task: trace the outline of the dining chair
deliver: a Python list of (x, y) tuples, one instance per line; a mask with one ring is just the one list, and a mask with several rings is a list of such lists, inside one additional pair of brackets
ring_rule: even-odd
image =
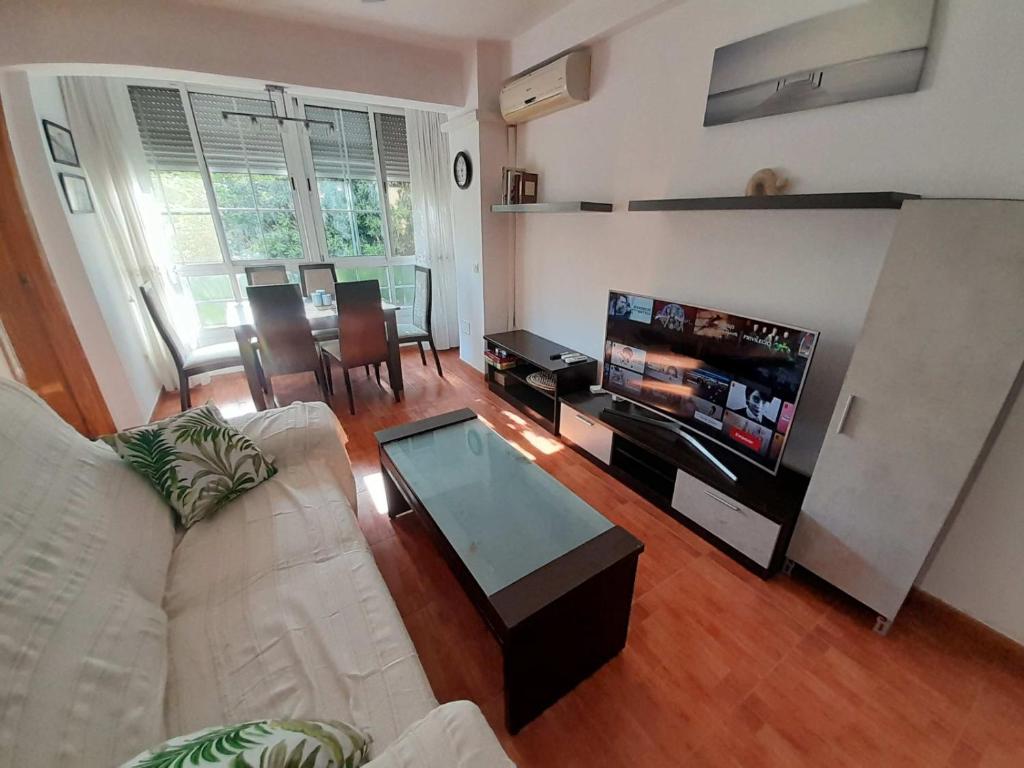
[(303, 264), (299, 265), (300, 284), (303, 296), (309, 297), (312, 292), (318, 290), (324, 290), (335, 297), (335, 285), (337, 281), (335, 266), (329, 263), (320, 263), (318, 264)]
[[(322, 263), (320, 264), (303, 264), (299, 265), (300, 284), (303, 296), (308, 298), (313, 291), (324, 290), (328, 292), (336, 304), (335, 283), (337, 282), (334, 264)], [(312, 331), (314, 339), (319, 342), (339, 339), (337, 327)]]
[(148, 283), (140, 287), (140, 292), (147, 310), (174, 363), (179, 379), (180, 406), (183, 411), (191, 407), (189, 379), (192, 376), (242, 365), (238, 343), (228, 342), (190, 349), (181, 342), (157, 300), (152, 285)]
[(265, 388), (273, 403), (277, 403), (273, 388), (273, 376), (310, 372), (314, 374), (324, 399), (328, 401), (328, 388), (320, 357), (311, 331), (298, 285), (292, 284), (248, 286), (247, 290), (253, 322), (259, 341), (260, 358), (265, 378)]
[(288, 284), (287, 269), (283, 266), (271, 265), (269, 266), (248, 266), (244, 268), (246, 280), (248, 286)]
[[(329, 390), (333, 392), (333, 382), (331, 372), (331, 359), (337, 361), (342, 368), (351, 414), (356, 414), (349, 369), (374, 365), (377, 383), (381, 386), (380, 363), (388, 361), (388, 347), (385, 326), (385, 317), (381, 302), (380, 286), (377, 280), (366, 280), (341, 283), (335, 285), (338, 309), (338, 340), (323, 342), (320, 346)], [(398, 393), (394, 392), (395, 400), (398, 401)]]
[(427, 364), (422, 342), (429, 343), (437, 371), (439, 376), (443, 378), (443, 374), (432, 333), (432, 288), (431, 269), (416, 265), (411, 324), (398, 324), (398, 343), (416, 343), (420, 354), (423, 365)]

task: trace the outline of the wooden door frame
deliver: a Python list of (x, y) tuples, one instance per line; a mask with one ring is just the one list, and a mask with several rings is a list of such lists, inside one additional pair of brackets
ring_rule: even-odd
[(24, 376), (24, 382), (38, 394), (64, 419), (82, 433), (90, 437), (115, 432), (115, 426), (88, 361), (42, 247), (27, 205), (18, 174), (3, 108), (0, 100), (0, 319)]

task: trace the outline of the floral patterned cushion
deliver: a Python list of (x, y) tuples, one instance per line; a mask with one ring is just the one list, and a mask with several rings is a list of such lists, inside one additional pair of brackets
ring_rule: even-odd
[(224, 766), (232, 768), (357, 768), (367, 762), (371, 740), (369, 735), (348, 724), (336, 721), (291, 720), (263, 720), (206, 729), (173, 739), (124, 763), (120, 768), (201, 768), (209, 766)]
[(101, 438), (114, 449), (124, 461), (144, 476), (174, 510), (186, 528), (214, 512), (233, 499), (276, 474), (272, 459), (264, 455), (250, 439), (226, 422), (215, 405), (207, 404), (149, 425), (134, 428)]

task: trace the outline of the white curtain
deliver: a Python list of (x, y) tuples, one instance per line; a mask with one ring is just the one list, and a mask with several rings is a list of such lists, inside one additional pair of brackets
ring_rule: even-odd
[(406, 123), (413, 206), (413, 221), (418, 263), (431, 269), (432, 285), (432, 328), (437, 348), (445, 349), (458, 345), (459, 339), (451, 188), (449, 178), (449, 160), (447, 136), (440, 130), (444, 117), (437, 113), (406, 109)]
[[(114, 88), (124, 88), (119, 84), (102, 77), (60, 77), (60, 85), (70, 125), (79, 151), (80, 161), (88, 177), (95, 200), (95, 208), (108, 242), (111, 257), (119, 273), (124, 301), (128, 304), (147, 357), (159, 382), (168, 390), (177, 388), (178, 384), (175, 367), (147, 312), (138, 289), (143, 283), (152, 285), (156, 299), (166, 308), (172, 295), (163, 272), (146, 238), (146, 221), (141, 182), (125, 146), (125, 126), (119, 124), (117, 117), (125, 112)], [(165, 309), (164, 317), (171, 316)]]

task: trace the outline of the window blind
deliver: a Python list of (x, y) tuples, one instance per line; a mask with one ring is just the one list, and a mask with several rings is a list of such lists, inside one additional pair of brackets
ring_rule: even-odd
[(378, 147), (385, 173), (386, 180), (395, 181), (409, 181), (409, 165), (405, 117), (401, 115), (385, 113), (378, 113), (376, 117), (378, 132)]
[(129, 86), (128, 90), (147, 161), (151, 169), (175, 171), (179, 170), (196, 171), (199, 166), (179, 90), (173, 88)]
[(260, 120), (255, 123), (244, 117), (232, 117), (226, 120), (221, 116), (224, 111), (249, 113), (271, 116), (275, 114), (273, 104), (267, 100), (190, 92), (189, 96), (198, 134), (210, 172), (241, 173), (245, 172), (283, 174), (287, 169), (282, 141), (277, 122)]
[(368, 114), (364, 112), (306, 105), (306, 117), (313, 120), (321, 120), (334, 124), (335, 130), (329, 131), (323, 127), (312, 126), (309, 131), (309, 139), (314, 166), (318, 176), (336, 178), (351, 178), (374, 179), (376, 175)]

